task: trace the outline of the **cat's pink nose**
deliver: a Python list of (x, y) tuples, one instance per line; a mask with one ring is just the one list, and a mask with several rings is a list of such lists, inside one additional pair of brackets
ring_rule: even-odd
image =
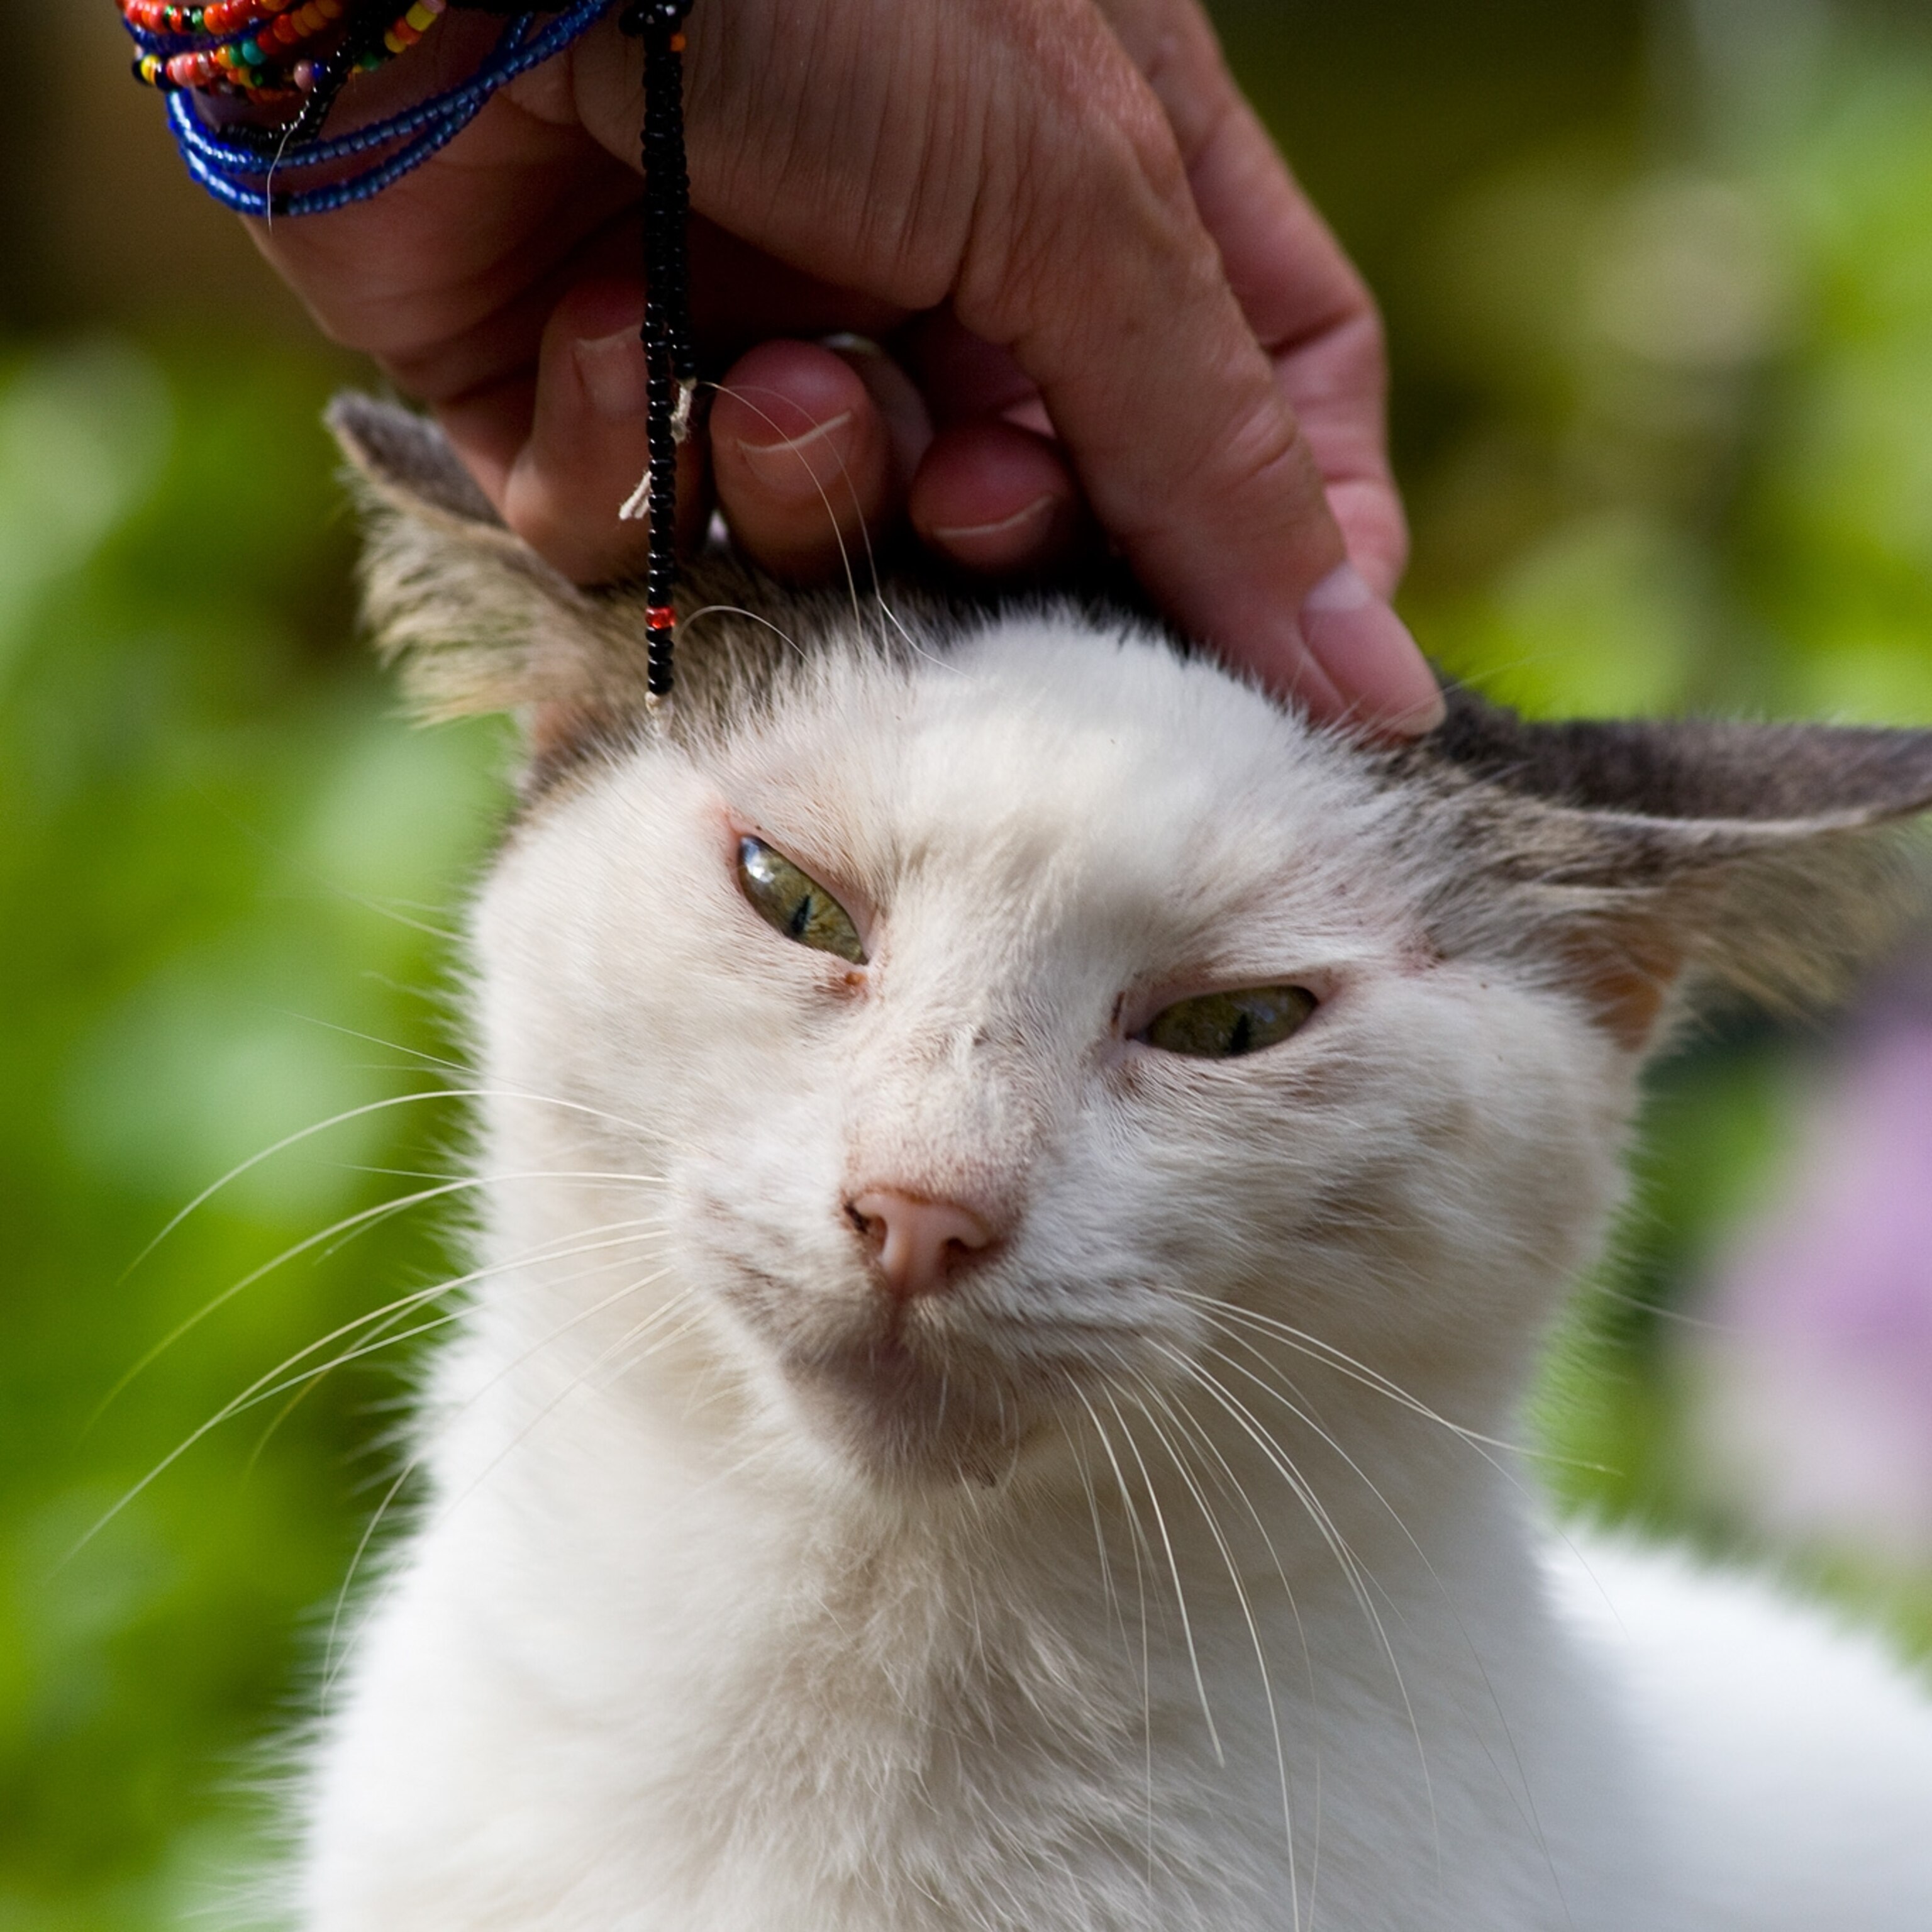
[(896, 1298), (904, 1299), (940, 1292), (948, 1286), (952, 1274), (969, 1256), (988, 1247), (996, 1237), (983, 1218), (957, 1202), (918, 1198), (890, 1189), (874, 1189), (859, 1194), (848, 1202), (848, 1215), (874, 1250), (886, 1288)]

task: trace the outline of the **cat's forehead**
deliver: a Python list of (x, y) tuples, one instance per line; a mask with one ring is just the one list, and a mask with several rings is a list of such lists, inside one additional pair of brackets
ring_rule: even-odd
[(756, 830), (867, 885), (938, 872), (953, 882), (969, 877), (1038, 902), (1077, 891), (1090, 902), (1209, 906), (1307, 894), (1334, 881), (1344, 854), (1357, 868), (1388, 801), (1357, 757), (1247, 686), (1146, 636), (1051, 614), (1006, 616), (938, 653), (893, 663), (869, 652), (834, 652), (760, 724), (720, 746), (714, 776), (730, 808)]

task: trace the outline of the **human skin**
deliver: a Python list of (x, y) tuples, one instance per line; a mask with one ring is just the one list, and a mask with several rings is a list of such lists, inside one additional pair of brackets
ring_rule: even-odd
[[(1195, 0), (699, 0), (687, 31), (695, 323), (706, 365), (725, 368), (685, 498), (701, 506), (706, 480), (741, 545), (770, 567), (799, 579), (827, 574), (862, 537), (902, 520), (951, 562), (998, 579), (1044, 568), (1096, 525), (1177, 623), (1318, 715), (1389, 733), (1425, 730), (1441, 716), (1434, 680), (1387, 600), (1402, 568), (1406, 528), (1386, 458), (1382, 334), (1372, 301), (1234, 86)], [(507, 524), (572, 578), (594, 584), (638, 566), (644, 533), (616, 518), (646, 460), (636, 238), (640, 55), (611, 16), (558, 58), (506, 88), (448, 149), (374, 201), (304, 220), (255, 224), (258, 242), (333, 337), (374, 355), (402, 388), (428, 404)], [(454, 14), (382, 81), (418, 88), (472, 61), (487, 22)]]

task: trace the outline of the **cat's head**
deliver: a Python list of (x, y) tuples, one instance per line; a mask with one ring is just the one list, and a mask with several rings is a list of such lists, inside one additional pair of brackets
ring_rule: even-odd
[[(680, 696), (668, 719), (645, 717), (640, 600), (572, 590), (496, 526), (429, 431), (362, 404), (337, 418), (376, 506), (368, 568), (372, 615), (429, 710), (520, 710), (533, 748), (524, 808), (484, 890), (478, 925), (480, 1017), (493, 1160), (508, 1172), (570, 1176), (503, 1210), (498, 1238), (568, 1322), (622, 1302), (606, 1350), (648, 1383), (640, 1336), (676, 1303), (678, 1374), (712, 1380), (687, 1416), (866, 1481), (998, 1478), (1087, 1418), (1161, 1402), (1210, 1436), (1248, 1430), (1270, 1349), (1479, 1420), (1505, 1400), (1560, 1284), (1588, 1258), (1611, 1205), (1636, 1069), (1699, 980), (1808, 998), (1878, 942), (1902, 897), (1886, 825), (1932, 803), (1932, 734), (1707, 724), (1529, 727), (1460, 694), (1433, 740), (1396, 752), (1320, 730), (1136, 620), (1037, 603), (994, 612), (790, 595), (717, 560), (695, 570), (684, 640)], [(587, 1273), (584, 1253), (628, 1214), (656, 1242)]]

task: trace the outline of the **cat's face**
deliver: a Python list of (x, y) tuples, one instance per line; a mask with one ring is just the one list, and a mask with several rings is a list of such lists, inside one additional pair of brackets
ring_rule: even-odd
[(898, 1491), (1046, 1467), (1055, 1436), (1118, 1400), (1186, 1408), (1188, 1428), (1241, 1436), (1240, 1354), (1262, 1343), (1480, 1425), (1510, 1398), (1546, 1311), (1601, 1226), (1637, 1064), (1694, 980), (1815, 998), (1883, 943), (1908, 905), (1883, 828), (1932, 806), (1932, 733), (1700, 722), (1531, 724), (1454, 692), (1444, 728), (1402, 754), (1313, 734), (1276, 705), (1148, 634), (1125, 644), (1093, 622), (1010, 614), (971, 628), (914, 586), (868, 644), (856, 609), (777, 586), (713, 552), (690, 572), (705, 631), (687, 642), (678, 724), (644, 719), (645, 609), (634, 590), (590, 596), (560, 580), (500, 526), (433, 427), (384, 406), (344, 398), (332, 418), (374, 512), (365, 572), (371, 618), (430, 713), (520, 710), (531, 726), (532, 811), (485, 892), (476, 946), (494, 1227), (490, 1313), (521, 1323), (520, 1361), (582, 1343), (556, 1399), (593, 1378), (634, 1391), (652, 1418)]
[(513, 840), (488, 890), (481, 933), (489, 1078), (545, 1101), (498, 1106), (512, 1165), (650, 1174), (635, 1211), (665, 1215), (664, 1290), (694, 1296), (691, 1334), (739, 1391), (717, 1414), (751, 1417), (802, 1451), (891, 1480), (997, 1476), (1083, 1412), (1148, 1384), (1190, 1394), (1204, 1363), (1262, 1336), (1244, 1317), (1277, 1320), (1437, 1397), (1488, 1365), (1515, 1362), (1552, 1290), (1585, 1251), (1611, 1196), (1630, 1061), (1574, 999), (1496, 964), (1442, 956), (1423, 911), (1444, 860), (1426, 800), (1377, 782), (1371, 762), (1203, 664), (1052, 620), (1012, 618), (946, 656), (892, 668), (869, 652), (831, 651), (788, 698), (697, 752), (649, 746), (538, 808)]

